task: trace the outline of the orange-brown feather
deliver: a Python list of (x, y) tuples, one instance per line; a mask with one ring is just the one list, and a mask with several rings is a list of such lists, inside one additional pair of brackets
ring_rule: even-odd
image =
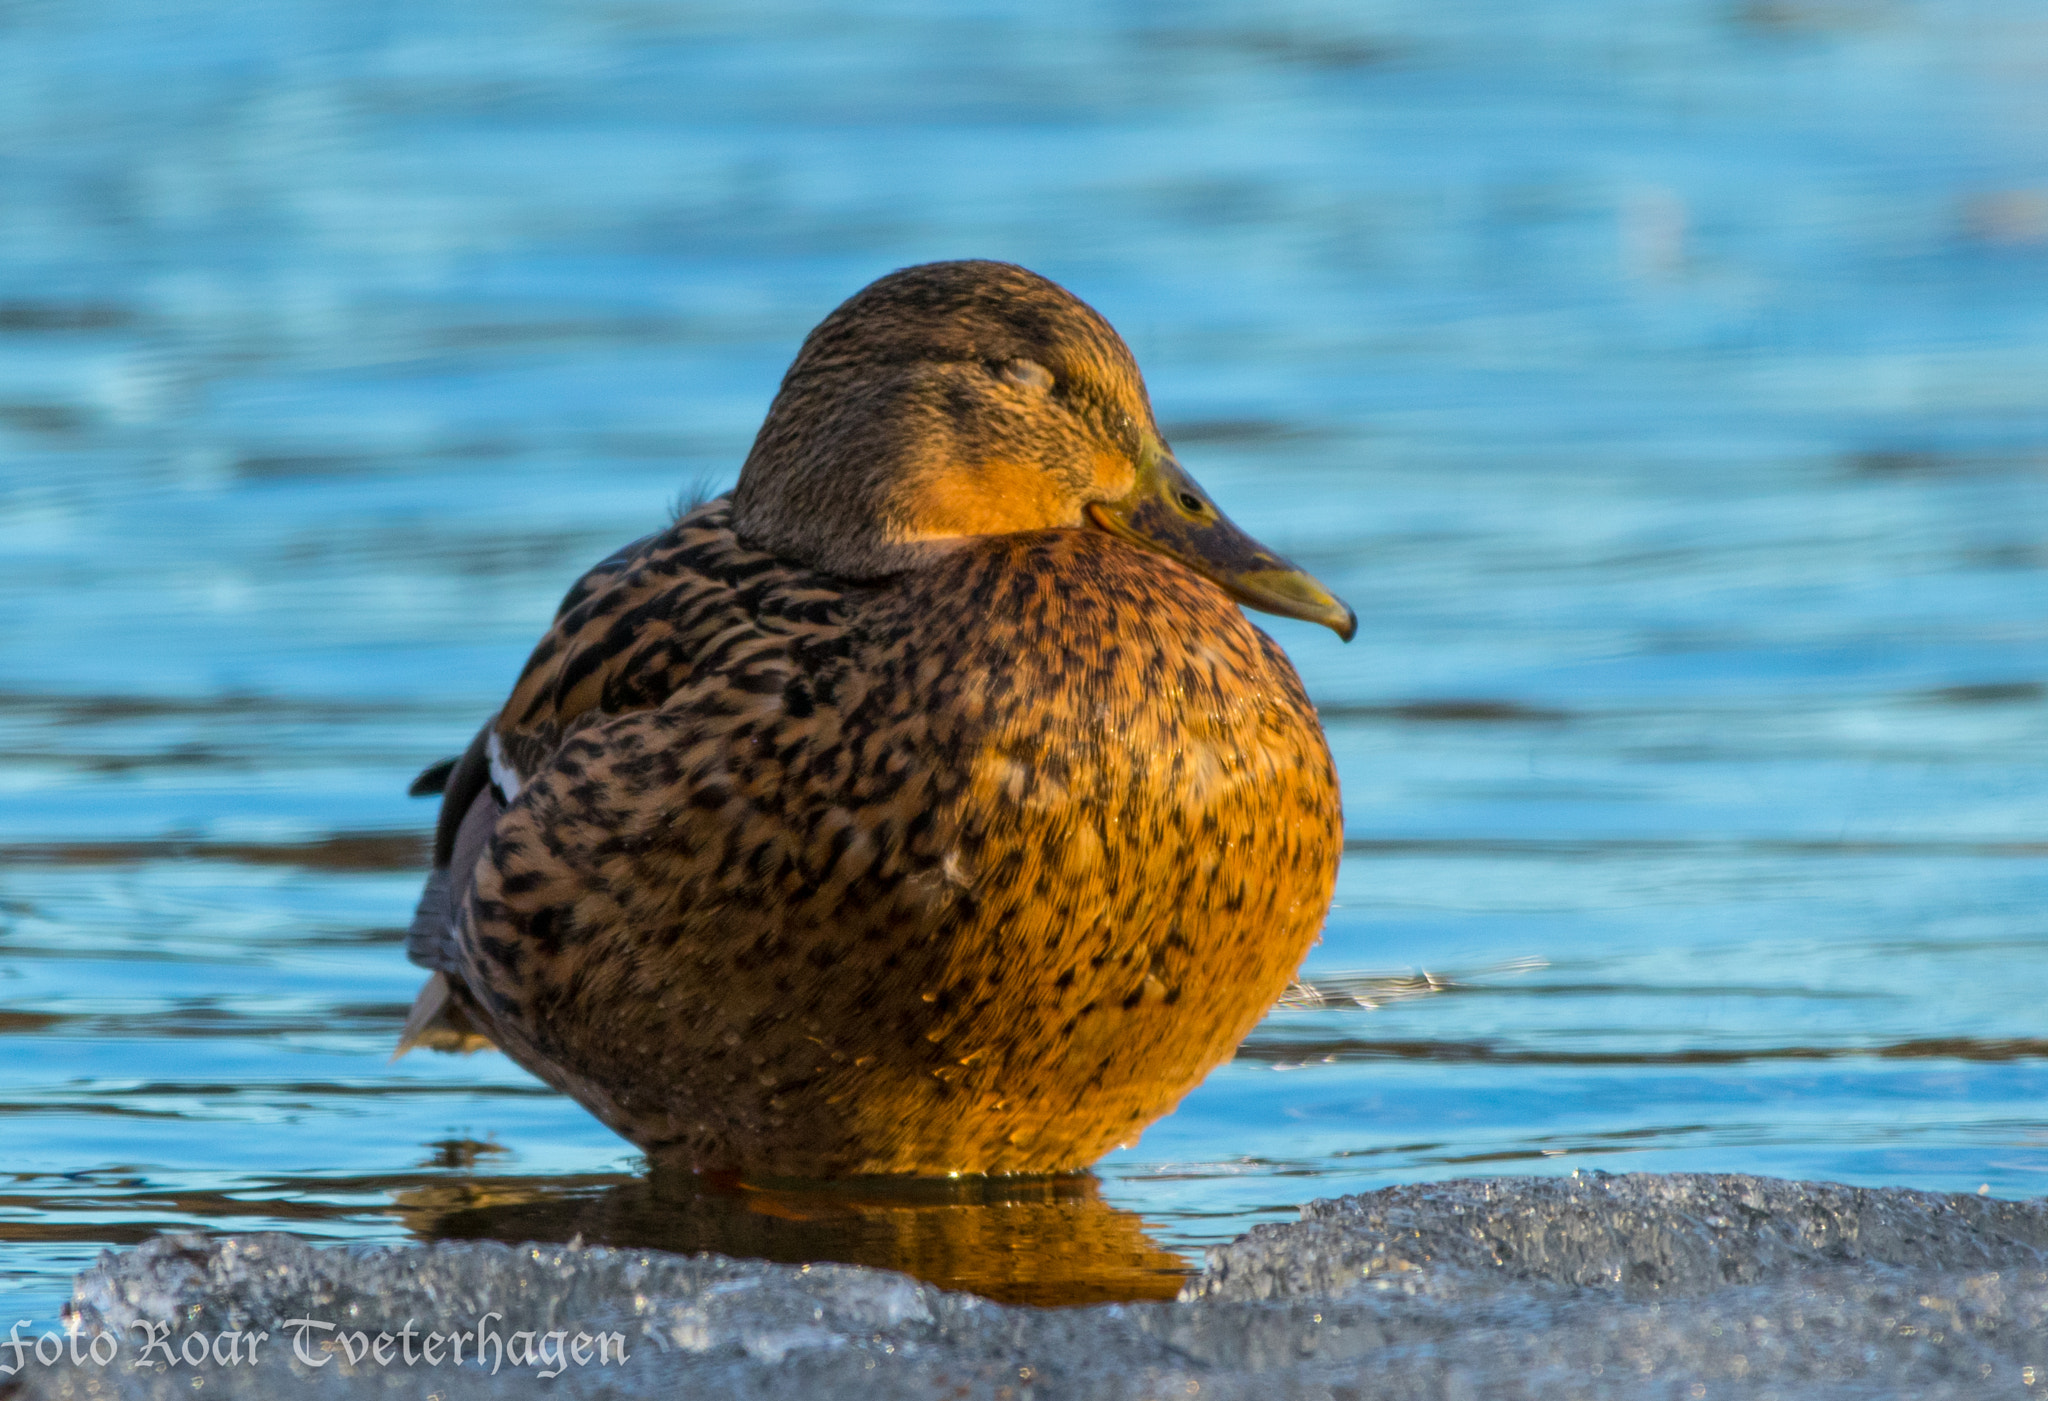
[(1082, 525), (1082, 509), (1070, 490), (1038, 466), (1009, 458), (971, 464), (946, 462), (916, 478), (902, 494), (900, 538), (906, 541), (931, 541)]

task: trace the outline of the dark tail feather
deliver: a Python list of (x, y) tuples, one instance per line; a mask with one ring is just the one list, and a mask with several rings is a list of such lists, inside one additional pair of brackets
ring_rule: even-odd
[(410, 797), (423, 797), (443, 793), (452, 772), (460, 761), (460, 756), (452, 756), (430, 765), (413, 780), (407, 791)]

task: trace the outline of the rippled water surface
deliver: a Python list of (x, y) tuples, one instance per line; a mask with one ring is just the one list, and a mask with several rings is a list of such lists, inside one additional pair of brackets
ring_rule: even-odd
[(722, 1204), (649, 1180), (629, 1147), (497, 1055), (386, 1057), (419, 977), (400, 950), (432, 813), (403, 789), (494, 708), (567, 581), (699, 485), (729, 484), (785, 362), (808, 325), (872, 275), (933, 256), (1010, 257), (1068, 282), (1133, 341), (1180, 456), (1239, 520), (1322, 575), (1359, 610), (1358, 641), (1271, 621), (1321, 707), (1343, 778), (1349, 839), (1336, 908), (1299, 993), (1170, 1118), (1101, 1165), (1099, 1198), (1132, 1260), (1196, 1251), (1311, 1197), (1448, 1174), (1717, 1168), (2022, 1196), (2048, 1192), (2048, 28), (2035, 2), (1863, 0), (833, 6), (517, 0), (247, 5), (33, 0), (0, 9), (0, 1238), (0, 1300), (45, 1318), (98, 1249), (179, 1225), (385, 1240), (432, 1232), (785, 1246), (746, 1233), (819, 1210)]

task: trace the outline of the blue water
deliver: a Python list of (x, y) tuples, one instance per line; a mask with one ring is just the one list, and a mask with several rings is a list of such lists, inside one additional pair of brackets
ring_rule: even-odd
[(498, 1056), (385, 1058), (419, 977), (400, 951), (431, 811), (402, 790), (496, 705), (567, 581), (697, 487), (729, 485), (786, 360), (813, 321), (875, 274), (936, 256), (1007, 257), (1065, 281), (1126, 332), (1182, 459), (1244, 525), (1318, 572), (1359, 611), (1358, 641), (1271, 620), (1324, 713), (1344, 785), (1349, 852), (1310, 984), (1171, 1117), (1101, 1165), (1102, 1196), (1184, 1254), (1318, 1197), (1414, 1178), (1580, 1168), (1740, 1170), (2020, 1196), (2048, 1193), (2048, 23), (2035, 0), (1438, 0), (1434, 3), (901, 4), (40, 1), (0, 13), (0, 1232), (0, 1304), (46, 1319), (97, 1250), (180, 1225), (402, 1240), (450, 1203), (539, 1200), (633, 1180), (631, 1148)]

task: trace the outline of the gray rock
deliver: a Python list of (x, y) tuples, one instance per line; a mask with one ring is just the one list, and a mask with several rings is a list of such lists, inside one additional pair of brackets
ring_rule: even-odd
[(1511, 1281), (1547, 1281), (1641, 1297), (1768, 1281), (1802, 1271), (1858, 1264), (1969, 1271), (2048, 1263), (2048, 1204), (1730, 1175), (1574, 1173), (1571, 1177), (1469, 1180), (1403, 1186), (1306, 1205), (1299, 1225), (1258, 1227), (1232, 1244), (1209, 1250), (1207, 1270), (1183, 1292), (1183, 1298), (1243, 1300), (1346, 1293), (1364, 1282), (1414, 1275), (1469, 1290)]
[[(15, 1379), (27, 1397), (303, 1396), (582, 1397), (1229, 1398), (1818, 1398), (2048, 1396), (2048, 1205), (1707, 1175), (1587, 1177), (1438, 1183), (1310, 1204), (1297, 1226), (1263, 1227), (1217, 1251), (1180, 1302), (1055, 1309), (1010, 1308), (852, 1265), (791, 1266), (609, 1249), (454, 1242), (399, 1248), (315, 1248), (289, 1236), (165, 1237), (103, 1260), (79, 1279), (72, 1311), (83, 1341), (117, 1335), (122, 1351), (110, 1366), (29, 1363)], [(469, 1332), (487, 1315), (514, 1356), (486, 1366), (404, 1364), (398, 1330)], [(204, 1335), (208, 1361), (136, 1364), (149, 1323), (175, 1348)], [(215, 1362), (232, 1332), (270, 1332), (253, 1361)], [(616, 1334), (609, 1361), (575, 1361), (577, 1335)], [(334, 1330), (299, 1329), (315, 1367), (297, 1357), (287, 1319), (328, 1321)], [(385, 1331), (388, 1365), (364, 1351)], [(519, 1355), (521, 1333), (543, 1361)]]

